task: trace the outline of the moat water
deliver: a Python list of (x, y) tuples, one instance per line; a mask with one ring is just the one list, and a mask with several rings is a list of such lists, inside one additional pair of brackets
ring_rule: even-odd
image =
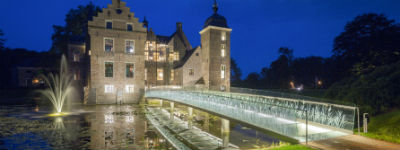
[[(75, 105), (71, 106), (70, 115), (61, 117), (52, 117), (46, 116), (51, 112), (49, 107), (41, 106), (0, 106), (0, 149), (141, 149), (175, 149), (173, 145), (149, 120), (145, 115), (150, 113), (149, 110), (157, 109), (161, 112), (170, 112), (170, 102), (166, 101), (161, 102), (158, 100), (151, 99), (140, 105), (99, 105), (93, 106)], [(228, 118), (222, 118), (230, 121), (230, 125), (229, 142), (241, 149), (267, 148), (272, 146), (276, 146), (288, 143), (280, 137), (267, 131), (262, 131), (237, 121), (231, 120)], [(174, 116), (184, 123), (190, 121), (191, 126), (211, 136), (222, 139), (221, 127), (222, 117), (193, 108), (192, 117), (189, 117), (189, 112), (187, 106), (175, 103), (174, 108)], [(173, 135), (184, 143), (186, 139)], [(155, 118), (159, 117), (155, 114)]]

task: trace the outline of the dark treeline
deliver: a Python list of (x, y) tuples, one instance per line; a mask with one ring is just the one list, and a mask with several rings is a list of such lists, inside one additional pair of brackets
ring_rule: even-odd
[(59, 56), (48, 52), (40, 52), (19, 48), (14, 49), (8, 48), (0, 48), (0, 67), (2, 68), (2, 72), (0, 75), (0, 89), (5, 89), (16, 88), (17, 86), (18, 75), (17, 72), (17, 67), (39, 67), (54, 70), (58, 65), (57, 63), (60, 58)]
[(381, 14), (368, 13), (358, 16), (353, 20), (347, 23), (342, 33), (334, 39), (333, 54), (331, 57), (325, 58), (315, 56), (295, 58), (293, 55), (293, 50), (286, 47), (281, 47), (277, 52), (281, 55), (268, 66), (262, 68), (259, 73), (255, 72), (251, 73), (241, 81), (240, 70), (232, 59), (232, 79), (232, 86), (251, 88), (272, 89), (288, 89), (301, 87), (305, 89), (326, 89), (324, 98), (354, 103), (364, 111), (374, 114), (388, 111), (395, 108), (399, 108), (400, 104), (400, 24), (392, 20)]
[(17, 67), (40, 67), (49, 69), (55, 71), (59, 65), (59, 60), (62, 54), (67, 54), (68, 46), (68, 42), (75, 42), (82, 43), (86, 41), (88, 37), (87, 36), (87, 22), (92, 19), (92, 17), (97, 15), (97, 12), (101, 11), (100, 7), (92, 5), (94, 4), (90, 2), (87, 6), (78, 6), (78, 8), (72, 9), (66, 14), (65, 25), (61, 26), (53, 25), (54, 32), (52, 38), (53, 44), (49, 51), (43, 52), (39, 52), (36, 50), (29, 50), (21, 48), (17, 48), (15, 49), (4, 47), (4, 43), (7, 39), (4, 39), (4, 34), (0, 28), (0, 66), (4, 72), (0, 76), (0, 88), (7, 89), (17, 87), (16, 83), (18, 79), (17, 72)]

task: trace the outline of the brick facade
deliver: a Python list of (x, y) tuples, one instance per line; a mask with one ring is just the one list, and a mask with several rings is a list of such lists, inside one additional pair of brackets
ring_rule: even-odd
[[(214, 90), (220, 90), (229, 91), (230, 83), (230, 34), (231, 30), (226, 26), (220, 26), (212, 24), (208, 24), (200, 33), (201, 37), (201, 45), (193, 49), (182, 29), (182, 23), (178, 22), (176, 25), (176, 31), (170, 36), (156, 35), (151, 28), (149, 30), (147, 19), (139, 23), (139, 19), (134, 17), (134, 13), (130, 12), (130, 8), (126, 7), (126, 3), (118, 0), (112, 0), (112, 3), (88, 23), (89, 33), (88, 43), (75, 45), (71, 44), (69, 50), (69, 62), (73, 61), (71, 71), (77, 73), (76, 68), (80, 68), (79, 75), (84, 93), (84, 102), (88, 104), (104, 104), (137, 103), (144, 92), (145, 88), (150, 88), (156, 86), (168, 86), (170, 85), (188, 87), (199, 87), (208, 88)], [(74, 61), (76, 53), (80, 53), (80, 62)], [(205, 22), (215, 21), (213, 17), (216, 13), (215, 14)], [(222, 73), (222, 64), (225, 71)], [(223, 55), (220, 53), (223, 48)], [(221, 74), (225, 74), (222, 79)]]

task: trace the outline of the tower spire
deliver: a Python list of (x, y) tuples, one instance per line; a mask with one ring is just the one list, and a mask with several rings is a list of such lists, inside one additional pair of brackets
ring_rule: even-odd
[(217, 14), (218, 9), (218, 5), (216, 0), (214, 0), (213, 9), (215, 14), (216, 12)]

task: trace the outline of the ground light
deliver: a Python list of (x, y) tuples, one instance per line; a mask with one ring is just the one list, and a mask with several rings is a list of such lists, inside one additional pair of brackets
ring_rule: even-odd
[(47, 116), (53, 117), (57, 117), (69, 115), (71, 113), (65, 112), (57, 112), (59, 113), (48, 114)]

